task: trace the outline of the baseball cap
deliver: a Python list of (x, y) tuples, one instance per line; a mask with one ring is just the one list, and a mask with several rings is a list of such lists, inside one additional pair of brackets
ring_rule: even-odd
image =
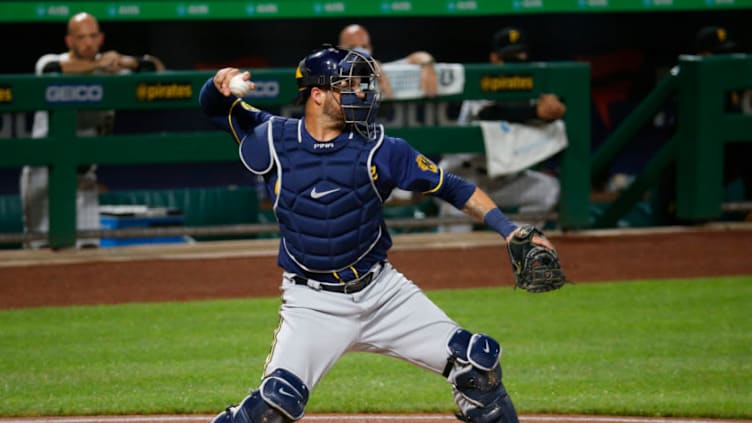
[(736, 47), (736, 43), (730, 38), (727, 29), (721, 26), (706, 26), (699, 30), (696, 35), (695, 46), (695, 52), (710, 52), (714, 54), (725, 53), (731, 53), (735, 51)]
[(492, 50), (496, 52), (503, 57), (507, 55), (523, 51), (527, 51), (528, 47), (526, 34), (518, 28), (514, 27), (505, 27), (494, 34), (492, 43)]

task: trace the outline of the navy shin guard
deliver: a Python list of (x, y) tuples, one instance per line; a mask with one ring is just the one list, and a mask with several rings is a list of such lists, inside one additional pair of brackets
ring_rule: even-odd
[(473, 334), (463, 329), (459, 329), (450, 339), (448, 346), (450, 356), (444, 375), (453, 386), (455, 401), (462, 411), (456, 416), (462, 420), (475, 423), (518, 423), (518, 416), (511, 400), (502, 382), (502, 375), (499, 359), (501, 352), (501, 346), (492, 338), (483, 334)]

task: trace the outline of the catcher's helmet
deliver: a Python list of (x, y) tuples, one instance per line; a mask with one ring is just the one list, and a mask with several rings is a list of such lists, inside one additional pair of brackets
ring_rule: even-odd
[(345, 118), (345, 123), (351, 125), (366, 138), (375, 138), (375, 120), (378, 108), (379, 95), (377, 87), (378, 77), (375, 60), (366, 52), (361, 49), (342, 49), (330, 46), (326, 46), (302, 59), (296, 69), (296, 77), (298, 92), (295, 102), (299, 104), (304, 102), (310, 94), (310, 88), (315, 87), (335, 90), (340, 93), (341, 105)]

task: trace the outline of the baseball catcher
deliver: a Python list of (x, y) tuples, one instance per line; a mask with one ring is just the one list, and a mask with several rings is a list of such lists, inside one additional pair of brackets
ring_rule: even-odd
[[(465, 329), (436, 305), (418, 287), (388, 261), (388, 252), (393, 244), (385, 220), (383, 203), (396, 188), (432, 195), (451, 204), (510, 241), (519, 230), (484, 191), (468, 181), (443, 170), (401, 138), (388, 136), (376, 119), (379, 102), (377, 62), (366, 51), (325, 46), (303, 58), (296, 69), (297, 103), (305, 105), (302, 119), (277, 116), (254, 107), (240, 98), (256, 87), (249, 74), (236, 68), (223, 68), (207, 80), (200, 93), (200, 106), (209, 119), (237, 142), (241, 161), (250, 172), (262, 176), (280, 229), (281, 239), (277, 262), (282, 270), (280, 320), (260, 385), (238, 404), (218, 414), (211, 423), (290, 423), (301, 420), (311, 391), (343, 355), (350, 352), (371, 352), (399, 358), (447, 379), (463, 420), (475, 423), (520, 423), (510, 394), (502, 381), (501, 344), (491, 335)], [(521, 244), (523, 259), (519, 267), (538, 275), (532, 260), (538, 257)], [(553, 245), (540, 235), (532, 235), (532, 241), (553, 251)]]
[[(561, 268), (557, 253), (541, 231), (532, 225), (524, 225), (515, 232), (507, 242), (507, 246), (516, 281), (514, 285), (531, 293), (541, 293), (558, 289), (568, 282)], [(541, 240), (538, 244), (532, 240), (536, 236)]]

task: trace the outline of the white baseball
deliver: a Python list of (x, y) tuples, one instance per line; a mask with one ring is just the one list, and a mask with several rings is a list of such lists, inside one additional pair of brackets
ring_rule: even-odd
[(248, 95), (251, 91), (249, 86), (249, 82), (243, 79), (243, 73), (238, 74), (231, 78), (229, 85), (231, 93), (238, 97), (244, 97)]

